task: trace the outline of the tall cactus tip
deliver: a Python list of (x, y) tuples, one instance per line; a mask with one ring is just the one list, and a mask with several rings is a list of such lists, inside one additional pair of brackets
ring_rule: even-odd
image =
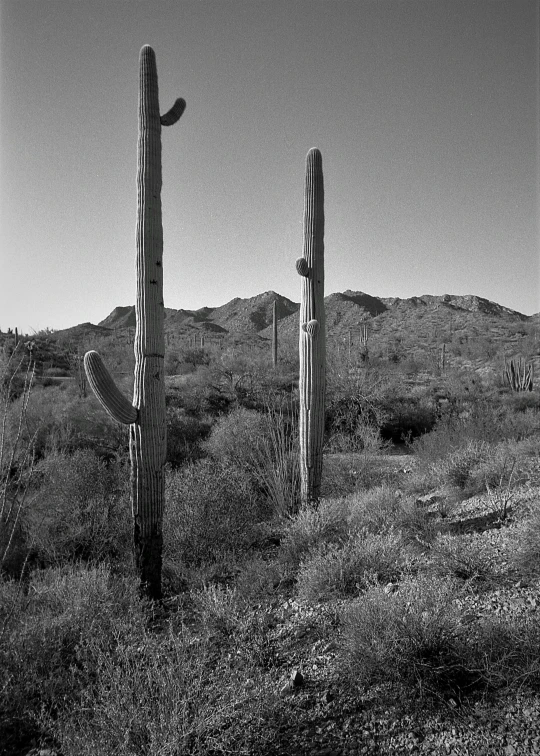
[(322, 156), (321, 151), (317, 148), (313, 147), (308, 151), (307, 156), (307, 160), (313, 162), (321, 163), (322, 165)]

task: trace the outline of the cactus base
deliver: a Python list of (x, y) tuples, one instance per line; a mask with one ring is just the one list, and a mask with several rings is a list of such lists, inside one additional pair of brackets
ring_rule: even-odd
[(135, 524), (134, 531), (134, 545), (135, 563), (137, 571), (140, 577), (140, 585), (141, 595), (152, 600), (160, 600), (162, 597), (161, 578), (162, 568), (162, 557), (163, 539), (161, 528), (156, 527), (150, 534), (142, 536), (139, 525)]

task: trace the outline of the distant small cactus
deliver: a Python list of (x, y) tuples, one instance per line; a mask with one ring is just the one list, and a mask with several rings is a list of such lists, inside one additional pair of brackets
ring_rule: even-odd
[(505, 360), (504, 377), (512, 391), (533, 391), (533, 363), (527, 363), (523, 357), (518, 358), (512, 358), (508, 361)]
[(273, 367), (276, 368), (278, 360), (278, 340), (277, 317), (277, 302), (278, 301), (274, 300), (272, 310), (272, 359)]

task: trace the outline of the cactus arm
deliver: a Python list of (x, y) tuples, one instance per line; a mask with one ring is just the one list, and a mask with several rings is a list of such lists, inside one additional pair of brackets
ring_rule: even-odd
[(306, 259), (303, 257), (301, 257), (296, 260), (296, 269), (298, 274), (304, 277), (308, 277), (309, 273), (309, 266)]
[(185, 100), (182, 98), (178, 98), (168, 112), (160, 117), (160, 122), (162, 126), (170, 126), (175, 124), (180, 118), (185, 110), (186, 104)]
[(84, 365), (87, 377), (94, 393), (108, 414), (117, 421), (124, 424), (131, 424), (137, 422), (138, 411), (119, 390), (109, 372), (105, 366), (99, 354), (95, 351), (88, 351), (84, 357)]

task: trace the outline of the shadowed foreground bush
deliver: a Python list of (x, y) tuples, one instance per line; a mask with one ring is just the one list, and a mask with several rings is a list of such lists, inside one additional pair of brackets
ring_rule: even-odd
[(69, 756), (147, 755), (167, 756), (171, 754), (252, 753), (272, 735), (272, 728), (265, 724), (272, 715), (275, 694), (263, 683), (260, 672), (249, 667), (250, 686), (245, 684), (248, 676), (245, 659), (219, 652), (208, 635), (192, 633), (184, 626), (164, 627), (160, 634), (149, 629), (150, 607), (139, 599), (136, 579), (115, 579), (106, 568), (72, 567), (33, 573), (27, 597), (22, 595), (15, 583), (0, 583), (0, 747), (9, 753), (27, 752), (33, 739), (50, 744)]
[(166, 507), (164, 525), (164, 559), (166, 572), (174, 572), (174, 564), (195, 565), (211, 561), (217, 561), (227, 553), (245, 549), (253, 539), (253, 527), (266, 516), (267, 512), (255, 489), (249, 472), (229, 464), (222, 464), (210, 459), (204, 459), (167, 474), (166, 485)]
[(538, 645), (540, 641), (540, 629), (535, 619), (512, 619), (472, 618), (462, 614), (455, 600), (460, 594), (459, 584), (452, 579), (424, 576), (404, 578), (395, 591), (388, 591), (382, 584), (374, 584), (342, 613), (343, 627), (341, 665), (344, 673), (353, 685), (363, 687), (381, 683), (403, 686), (418, 693), (459, 700), (473, 693), (520, 687), (538, 690), (540, 685), (540, 666), (538, 662)]
[(131, 549), (131, 520), (129, 498), (129, 466), (118, 458), (107, 464), (92, 450), (79, 450), (71, 454), (60, 452), (49, 455), (36, 467), (34, 483), (40, 487), (30, 496), (24, 515), (28, 544), (38, 562), (43, 565), (59, 565), (76, 560), (92, 561), (115, 560), (127, 560)]

